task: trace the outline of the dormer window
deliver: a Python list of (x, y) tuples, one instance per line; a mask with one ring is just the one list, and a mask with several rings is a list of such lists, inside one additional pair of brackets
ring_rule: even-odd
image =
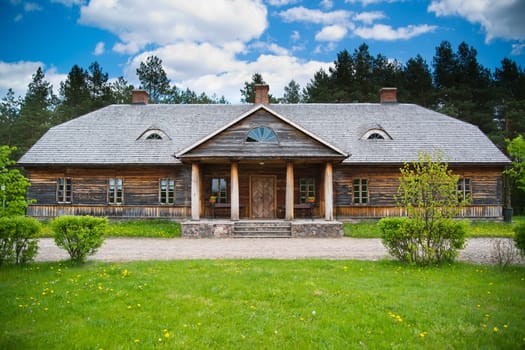
[(380, 129), (372, 129), (368, 131), (361, 137), (361, 140), (390, 140), (392, 139), (384, 130)]
[(148, 140), (162, 140), (162, 136), (157, 133), (153, 133), (149, 135), (145, 138)]
[(246, 138), (246, 142), (257, 142), (276, 143), (277, 141), (277, 136), (274, 131), (270, 128), (266, 127), (257, 127), (252, 129), (251, 129)]
[(157, 128), (151, 128), (146, 130), (143, 134), (138, 137), (137, 140), (160, 141), (170, 139), (168, 135), (163, 131)]

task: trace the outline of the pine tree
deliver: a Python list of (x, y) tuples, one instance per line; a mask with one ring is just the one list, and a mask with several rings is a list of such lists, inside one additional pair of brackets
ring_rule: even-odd
[(136, 71), (138, 77), (141, 83), (141, 88), (145, 89), (149, 94), (149, 98), (152, 103), (161, 103), (166, 98), (170, 91), (170, 82), (162, 65), (162, 60), (156, 56), (149, 56), (145, 62), (141, 62), (139, 67)]
[(13, 132), (14, 126), (18, 119), (20, 114), (20, 109), (21, 101), (20, 97), (16, 98), (12, 89), (9, 89), (5, 96), (0, 103), (0, 145), (13, 145)]
[(288, 103), (293, 104), (301, 102), (301, 91), (300, 86), (295, 80), (291, 80), (288, 84), (288, 85), (284, 87), (284, 94), (282, 100), (283, 103)]

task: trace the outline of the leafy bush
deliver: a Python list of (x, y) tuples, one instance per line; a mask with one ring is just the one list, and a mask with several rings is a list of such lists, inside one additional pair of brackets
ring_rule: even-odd
[(514, 227), (515, 236), (514, 238), (515, 244), (517, 248), (522, 256), (525, 256), (525, 223), (520, 223)]
[(57, 246), (66, 250), (70, 256), (72, 261), (80, 262), (84, 262), (86, 257), (95, 253), (102, 244), (104, 240), (103, 236), (107, 230), (108, 218), (99, 218), (88, 216), (63, 216), (55, 218), (50, 224), (54, 233), (54, 239)]
[(0, 265), (3, 263), (8, 263), (25, 264), (34, 260), (38, 250), (38, 241), (35, 237), (38, 233), (41, 227), (40, 223), (36, 219), (20, 216), (16, 216), (12, 217), (0, 217)]
[(386, 218), (381, 220), (378, 224), (382, 234), (382, 241), (385, 246), (391, 255), (404, 262), (426, 265), (448, 261), (453, 261), (458, 254), (457, 250), (462, 249), (464, 245), (466, 232), (466, 223), (449, 219), (442, 219), (432, 223), (432, 229), (426, 228), (424, 222), (407, 218)]

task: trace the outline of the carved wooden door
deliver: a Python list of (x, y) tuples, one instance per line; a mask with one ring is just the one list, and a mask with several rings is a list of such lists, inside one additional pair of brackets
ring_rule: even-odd
[(275, 217), (275, 180), (274, 176), (251, 176), (251, 198), (252, 218), (259, 219), (269, 219)]

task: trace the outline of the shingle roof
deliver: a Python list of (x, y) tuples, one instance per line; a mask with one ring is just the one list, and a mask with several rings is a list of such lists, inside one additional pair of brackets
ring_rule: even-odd
[[(173, 155), (187, 148), (252, 110), (254, 105), (112, 105), (51, 128), (19, 161), (20, 165), (69, 164), (101, 165), (148, 164), (176, 164), (181, 162)], [(416, 105), (391, 103), (387, 104), (305, 104), (271, 105), (268, 108), (324, 141), (352, 155), (344, 163), (399, 163), (416, 160), (420, 151), (442, 150), (450, 163), (504, 164), (509, 162), (507, 157), (475, 126)], [(361, 135), (373, 128), (380, 128), (391, 136), (393, 140), (361, 140)], [(147, 140), (140, 138), (147, 129), (161, 129), (170, 139), (156, 140)]]

